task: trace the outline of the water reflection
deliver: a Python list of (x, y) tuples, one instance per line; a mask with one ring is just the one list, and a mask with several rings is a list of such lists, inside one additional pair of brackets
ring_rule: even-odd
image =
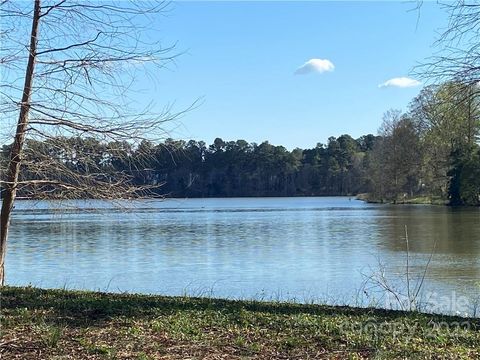
[(429, 269), (427, 282), (429, 289), (442, 293), (455, 291), (474, 296), (478, 291), (477, 282), (480, 277), (480, 209), (455, 209), (437, 206), (391, 206), (373, 205), (341, 198), (244, 198), (240, 199), (200, 199), (157, 201), (138, 201), (119, 205), (135, 209), (128, 213), (106, 202), (82, 201), (65, 203), (20, 201), (15, 209), (7, 258), (7, 281), (12, 284), (32, 284), (48, 287), (68, 287), (153, 293), (177, 294), (207, 291), (217, 296), (232, 297), (272, 297), (306, 300), (324, 300), (327, 295), (340, 301), (353, 299), (364, 279), (361, 275), (377, 267), (379, 259), (387, 264), (393, 279), (405, 272), (405, 224), (409, 232), (412, 272), (421, 273), (436, 242), (435, 255)]
[[(404, 226), (407, 225), (410, 234), (412, 250), (416, 252), (431, 252), (433, 242), (436, 242), (436, 252), (442, 254), (457, 254), (468, 256), (478, 257), (480, 250), (480, 233), (479, 229), (480, 217), (480, 212), (474, 208), (455, 208), (435, 206), (390, 206), (385, 208), (386, 215), (390, 221), (385, 221), (385, 233), (389, 235), (389, 239), (394, 239), (399, 240), (404, 239)], [(394, 251), (402, 251), (406, 248), (404, 241), (390, 242), (385, 243)]]

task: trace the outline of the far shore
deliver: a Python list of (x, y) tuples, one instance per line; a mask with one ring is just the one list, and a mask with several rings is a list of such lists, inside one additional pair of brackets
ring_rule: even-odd
[(396, 201), (384, 199), (379, 199), (367, 193), (362, 193), (355, 196), (356, 200), (364, 201), (368, 203), (383, 204), (408, 205), (413, 205), (411, 204), (420, 205), (449, 205), (449, 201), (440, 197), (436, 196), (420, 196), (408, 197), (400, 198)]
[[(198, 196), (186, 196), (188, 197), (165, 195), (161, 195), (149, 197), (125, 198), (126, 199), (119, 198), (116, 200), (147, 200), (192, 199), (239, 199), (282, 198), (349, 198), (349, 200), (356, 200), (363, 201), (367, 203), (378, 204), (394, 204), (398, 205), (407, 204), (438, 205), (449, 205), (448, 200), (433, 196), (426, 196), (408, 197), (396, 201), (376, 198), (367, 193), (359, 193), (361, 194), (323, 195), (314, 194), (310, 195), (301, 194), (303, 195), (288, 196), (274, 195), (248, 196), (224, 196), (220, 197)], [(87, 200), (102, 200), (104, 199), (86, 198), (67, 199), (54, 197), (48, 198), (24, 197), (16, 197), (16, 201), (43, 201), (66, 200), (64, 201)], [(105, 201), (116, 201), (109, 199), (105, 199)]]

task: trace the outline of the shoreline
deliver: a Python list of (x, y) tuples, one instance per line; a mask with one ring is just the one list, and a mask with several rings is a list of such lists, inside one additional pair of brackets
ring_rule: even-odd
[[(250, 196), (234, 196), (212, 197), (194, 197), (196, 196), (180, 197), (163, 195), (152, 197), (122, 198), (113, 199), (87, 198), (64, 199), (60, 198), (48, 198), (16, 197), (16, 201), (68, 201), (91, 200), (103, 200), (107, 201), (126, 200), (160, 200), (199, 199), (273, 199), (296, 198), (348, 198), (353, 201), (353, 200), (362, 201), (367, 203), (380, 204), (395, 204), (391, 201), (384, 201), (369, 197), (369, 194), (363, 193), (358, 194), (344, 195), (306, 195), (284, 196), (280, 195)], [(396, 205), (409, 204), (442, 205), (449, 205), (447, 200), (437, 198), (433, 198), (429, 196), (420, 196), (422, 197), (406, 198), (404, 201), (395, 203)], [(472, 206), (466, 205), (464, 207), (470, 207)]]
[(162, 200), (187, 200), (192, 199), (196, 200), (223, 199), (266, 199), (311, 198), (348, 198), (352, 201), (360, 201), (368, 204), (387, 205), (393, 205), (397, 206), (406, 205), (426, 205), (447, 207), (456, 208), (479, 208), (480, 205), (450, 205), (448, 200), (426, 196), (407, 198), (404, 200), (396, 202), (371, 198), (367, 194), (350, 195), (309, 195), (287, 196), (243, 196), (221, 197), (174, 197), (162, 196), (145, 198), (141, 197), (135, 198), (119, 198), (114, 200), (110, 199), (83, 198), (73, 199), (60, 199), (54, 198), (46, 199), (19, 197), (14, 201), (97, 201), (97, 200), (110, 202), (121, 201)]
[(480, 319), (366, 308), (253, 301), (228, 300), (205, 298), (105, 293), (88, 291), (50, 290), (28, 287), (7, 287), (1, 289), (1, 326), (0, 354), (3, 359), (21, 358), (26, 359), (69, 358), (96, 359), (149, 359), (220, 358), (237, 359), (254, 358), (271, 359), (312, 358), (350, 359), (423, 357), (472, 359), (480, 357)]
[[(355, 195), (355, 200), (363, 201), (364, 202), (373, 204), (394, 205), (424, 205), (447, 206), (451, 206), (448, 200), (439, 197), (425, 196), (421, 196), (410, 198), (406, 198), (400, 201), (396, 202), (390, 201), (391, 200), (386, 201), (380, 200), (382, 199), (371, 198), (369, 194), (364, 193)], [(465, 205), (462, 207), (476, 207), (478, 206), (472, 205)]]

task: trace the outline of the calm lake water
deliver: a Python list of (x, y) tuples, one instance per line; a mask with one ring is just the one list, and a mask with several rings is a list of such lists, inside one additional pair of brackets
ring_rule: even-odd
[(165, 201), (138, 201), (120, 205), (134, 208), (126, 213), (122, 207), (99, 201), (52, 202), (18, 201), (13, 216), (7, 256), (7, 283), (14, 285), (30, 284), (42, 287), (55, 287), (179, 295), (208, 295), (221, 297), (293, 300), (304, 302), (325, 302), (364, 305), (390, 306), (387, 298), (381, 298), (372, 281), (366, 281), (369, 275), (379, 274), (383, 268), (390, 284), (400, 292), (405, 291), (406, 255), (405, 224), (408, 230), (410, 254), (409, 271), (412, 285), (422, 275), (435, 243), (435, 250), (424, 281), (422, 298), (438, 307), (432, 310), (466, 312), (480, 295), (480, 208), (455, 209), (441, 206), (406, 205), (398, 206), (368, 204), (348, 198), (310, 198), (297, 198), (170, 199)]

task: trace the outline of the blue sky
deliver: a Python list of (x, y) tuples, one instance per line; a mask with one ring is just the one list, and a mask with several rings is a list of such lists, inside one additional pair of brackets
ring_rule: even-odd
[[(176, 50), (184, 53), (176, 59), (176, 64), (159, 73), (156, 86), (147, 92), (159, 107), (169, 102), (175, 102), (175, 109), (180, 110), (201, 97), (201, 105), (183, 116), (178, 126), (170, 133), (175, 138), (204, 140), (211, 143), (216, 136), (228, 140), (244, 139), (253, 142), (268, 141), (292, 149), (296, 147), (313, 147), (318, 142), (326, 142), (329, 136), (337, 136), (346, 133), (356, 137), (369, 133), (376, 133), (385, 111), (391, 108), (406, 109), (409, 102), (422, 87), (378, 87), (389, 79), (411, 76), (412, 67), (436, 51), (432, 46), (440, 29), (446, 26), (446, 16), (435, 2), (423, 3), (419, 19), (412, 2), (198, 2), (174, 2), (166, 16), (156, 20), (154, 25), (162, 41), (166, 44), (177, 42)], [(296, 70), (311, 59), (328, 60), (334, 67), (333, 71), (311, 71), (305, 74), (295, 74)], [(322, 68), (326, 63), (317, 63), (317, 70)]]

